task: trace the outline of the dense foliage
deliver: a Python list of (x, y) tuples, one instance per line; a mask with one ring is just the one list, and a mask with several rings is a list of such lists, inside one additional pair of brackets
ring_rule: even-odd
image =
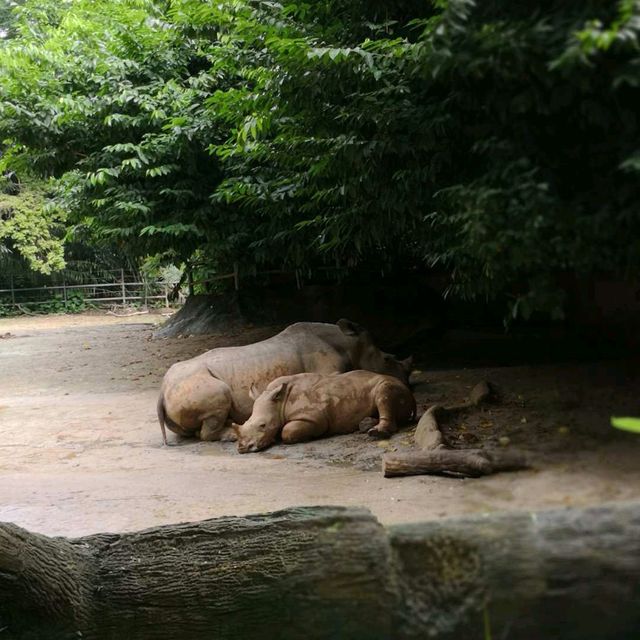
[(289, 4), (240, 0), (212, 3), (196, 0), (29, 0), (14, 10), (13, 36), (0, 45), (0, 132), (5, 149), (4, 166), (55, 180), (58, 210), (72, 223), (71, 229), (97, 241), (115, 242), (140, 256), (157, 255), (228, 271), (235, 261), (247, 272), (261, 265), (311, 270), (321, 265), (380, 267), (384, 271), (432, 267), (450, 275), (450, 290), (462, 296), (509, 296), (511, 313), (527, 316), (536, 309), (559, 314), (563, 300), (557, 277), (566, 271), (638, 274), (640, 262), (640, 156), (638, 112), (640, 73), (640, 1), (478, 2), (471, 0), (398, 1), (393, 3), (340, 0)]
[(28, 181), (17, 186), (11, 180), (0, 180), (0, 265), (11, 258), (17, 259), (30, 269), (43, 274), (47, 274), (64, 267), (63, 227), (64, 217), (61, 211), (47, 203), (47, 186), (37, 181)]

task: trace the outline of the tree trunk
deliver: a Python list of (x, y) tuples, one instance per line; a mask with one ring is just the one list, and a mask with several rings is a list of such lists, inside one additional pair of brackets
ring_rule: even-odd
[(462, 450), (439, 448), (431, 451), (421, 451), (401, 453), (388, 453), (383, 456), (383, 473), (385, 477), (392, 477), (412, 475), (433, 474), (439, 475), (446, 474), (469, 477), (478, 477), (504, 471), (521, 470), (529, 467), (526, 458), (522, 453), (515, 451), (510, 451), (475, 449)]
[(34, 535), (12, 524), (0, 524), (0, 637), (4, 640), (98, 640), (299, 639), (412, 639), (425, 638), (482, 640), (486, 624), (496, 639), (562, 638), (566, 640), (636, 640), (640, 621), (640, 503), (526, 514), (492, 514), (384, 529), (364, 510), (326, 507), (292, 509), (262, 516), (228, 518), (156, 528), (129, 534), (103, 534), (72, 540)]
[(591, 508), (575, 508), (526, 513), (494, 513), (389, 528), (402, 607), (396, 627), (402, 629), (401, 640), (421, 640), (429, 636), (442, 640), (485, 640), (484, 624), (488, 622), (493, 640), (637, 640), (640, 625), (640, 502), (609, 504)]
[(300, 508), (263, 516), (219, 519), (157, 528), (130, 534), (94, 536), (70, 541), (30, 534), (14, 525), (2, 524), (0, 560), (0, 605), (5, 623), (18, 637), (51, 638), (87, 638), (119, 640), (261, 638), (389, 638), (388, 606), (393, 594), (388, 580), (389, 548), (385, 531), (367, 510)]

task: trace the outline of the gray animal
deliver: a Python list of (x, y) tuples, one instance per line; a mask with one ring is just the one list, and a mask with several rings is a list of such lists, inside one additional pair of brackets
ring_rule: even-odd
[(251, 414), (254, 403), (249, 391), (253, 383), (260, 393), (273, 380), (281, 376), (309, 372), (325, 374), (340, 373), (355, 369), (363, 369), (393, 376), (407, 383), (412, 363), (411, 358), (401, 361), (377, 348), (367, 330), (349, 320), (341, 319), (336, 324), (303, 322), (291, 325), (278, 334), (266, 340), (246, 346), (217, 348), (188, 360), (172, 365), (164, 376), (157, 405), (158, 417), (162, 431), (163, 441), (167, 445), (165, 426), (178, 435), (198, 437), (202, 440), (236, 440), (236, 435), (231, 422), (244, 423)]
[(413, 396), (406, 384), (393, 377), (361, 370), (346, 373), (329, 375), (306, 373), (282, 377), (271, 382), (263, 393), (256, 397), (251, 417), (242, 425), (234, 425), (238, 438), (238, 452), (245, 453), (261, 450), (271, 445), (280, 434), (283, 442), (289, 444), (311, 440), (326, 435), (351, 433), (357, 431), (362, 420), (369, 417), (379, 417), (378, 424), (369, 430), (369, 435), (380, 438), (387, 438), (397, 431), (398, 424), (406, 423), (415, 416), (416, 404)]

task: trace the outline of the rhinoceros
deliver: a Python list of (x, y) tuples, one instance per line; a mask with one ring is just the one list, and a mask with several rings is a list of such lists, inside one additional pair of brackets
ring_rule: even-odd
[(405, 423), (415, 416), (416, 406), (412, 393), (404, 383), (393, 377), (360, 370), (330, 375), (308, 373), (280, 377), (269, 384), (263, 393), (256, 398), (252, 414), (243, 425), (234, 425), (238, 438), (238, 452), (245, 453), (261, 450), (272, 444), (280, 433), (282, 441), (287, 444), (306, 441), (326, 435), (351, 433), (358, 430), (360, 424), (365, 418), (378, 416), (379, 422), (368, 431), (371, 436), (389, 438), (397, 429), (398, 423)]
[(303, 322), (291, 325), (278, 334), (264, 341), (240, 347), (217, 348), (188, 360), (172, 365), (164, 376), (157, 405), (158, 417), (162, 431), (163, 441), (167, 445), (165, 426), (178, 435), (198, 437), (202, 440), (234, 440), (236, 436), (230, 422), (242, 423), (252, 414), (253, 400), (249, 392), (253, 383), (260, 392), (273, 380), (281, 376), (305, 372), (328, 373), (339, 373), (355, 369), (363, 369), (388, 374), (407, 382), (411, 367), (411, 358), (400, 361), (376, 348), (368, 331), (355, 323), (342, 319), (335, 324)]

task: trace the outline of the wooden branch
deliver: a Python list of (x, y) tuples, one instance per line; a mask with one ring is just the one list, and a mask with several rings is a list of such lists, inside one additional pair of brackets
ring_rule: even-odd
[(474, 449), (468, 450), (461, 450), (441, 448), (436, 450), (400, 453), (388, 453), (383, 456), (383, 473), (385, 477), (394, 477), (411, 475), (432, 474), (438, 475), (447, 474), (470, 477), (478, 477), (504, 471), (510, 471), (528, 468), (526, 457), (521, 452), (511, 451)]
[(480, 382), (472, 389), (468, 401), (461, 404), (445, 407), (437, 404), (430, 407), (420, 418), (414, 434), (414, 440), (421, 451), (392, 454), (386, 454), (383, 458), (383, 473), (385, 477), (428, 474), (477, 477), (503, 471), (520, 470), (529, 466), (524, 455), (519, 452), (481, 449), (463, 450), (450, 449), (446, 447), (438, 422), (439, 417), (474, 407), (488, 400), (492, 392), (488, 382)]
[(37, 314), (28, 310), (21, 305), (16, 303), (15, 305), (22, 314), (31, 316), (35, 316), (39, 314)]
[(470, 393), (468, 400), (460, 404), (446, 407), (438, 404), (433, 405), (423, 414), (419, 421), (414, 435), (414, 439), (419, 448), (425, 451), (434, 450), (445, 446), (438, 422), (439, 417), (446, 414), (450, 415), (479, 405), (486, 401), (490, 398), (492, 392), (491, 387), (488, 382), (482, 381), (475, 386)]
[(422, 416), (419, 421), (414, 434), (414, 439), (419, 448), (426, 451), (437, 449), (444, 446), (441, 432), (437, 420), (437, 414), (443, 410), (442, 406), (436, 404), (429, 408)]

